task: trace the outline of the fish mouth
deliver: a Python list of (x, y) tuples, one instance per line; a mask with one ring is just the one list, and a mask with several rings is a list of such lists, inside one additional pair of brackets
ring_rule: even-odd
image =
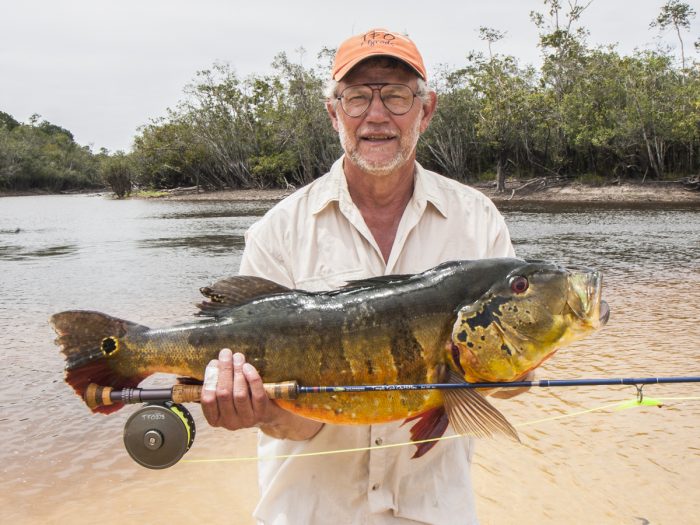
[(568, 269), (568, 280), (569, 288), (567, 294), (567, 304), (570, 309), (580, 320), (596, 329), (602, 327), (608, 322), (610, 314), (609, 304), (601, 299), (603, 278), (600, 272), (585, 267)]

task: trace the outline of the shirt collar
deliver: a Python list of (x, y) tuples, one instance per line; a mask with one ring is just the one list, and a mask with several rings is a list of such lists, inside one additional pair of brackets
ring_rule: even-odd
[[(328, 175), (328, 183), (321, 186), (312, 194), (311, 211), (315, 216), (333, 202), (351, 201), (343, 168), (344, 154), (332, 166)], [(447, 217), (447, 208), (444, 196), (439, 189), (435, 177), (431, 177), (420, 164), (416, 162), (414, 185), (414, 192), (410, 204), (421, 210), (425, 209), (427, 203), (432, 204), (443, 217)]]

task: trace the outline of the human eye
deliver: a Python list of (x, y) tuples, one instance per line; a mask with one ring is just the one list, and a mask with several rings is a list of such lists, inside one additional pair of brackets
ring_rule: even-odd
[(406, 86), (396, 84), (398, 85), (386, 85), (382, 90), (382, 97), (385, 101), (404, 102), (409, 101), (412, 97), (412, 91)]
[(369, 95), (365, 92), (367, 91), (360, 88), (348, 88), (343, 93), (343, 97), (347, 103), (354, 104), (360, 104), (365, 102), (369, 99), (371, 95), (371, 90)]

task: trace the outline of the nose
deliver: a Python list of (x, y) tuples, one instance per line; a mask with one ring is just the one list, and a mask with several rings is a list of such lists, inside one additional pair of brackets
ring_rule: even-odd
[(382, 122), (388, 120), (390, 112), (385, 106), (381, 99), (379, 92), (379, 89), (373, 89), (369, 106), (364, 115), (365, 119), (374, 122)]

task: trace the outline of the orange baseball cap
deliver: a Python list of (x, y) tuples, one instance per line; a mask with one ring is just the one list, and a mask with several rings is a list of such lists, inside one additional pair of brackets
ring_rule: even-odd
[(389, 56), (397, 58), (412, 67), (421, 78), (427, 80), (425, 65), (421, 56), (414, 42), (404, 35), (383, 29), (373, 29), (365, 33), (351, 37), (340, 44), (335, 56), (332, 72), (332, 79), (339, 81), (358, 63), (372, 56)]

